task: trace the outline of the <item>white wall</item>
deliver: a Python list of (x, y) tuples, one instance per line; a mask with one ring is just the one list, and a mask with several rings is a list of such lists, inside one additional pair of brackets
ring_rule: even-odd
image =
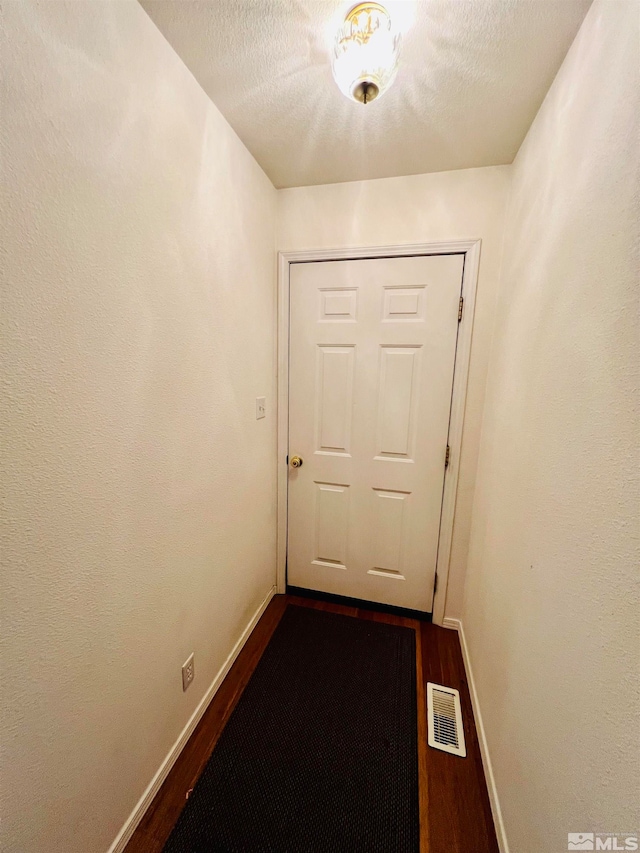
[[(4, 512), (1, 533), (3, 568), (3, 849), (23, 853), (96, 853), (109, 847), (275, 579), (275, 422), (274, 418), (275, 190), (136, 1), (79, 3), (20, 1), (3, 4), (3, 265), (6, 275), (3, 315), (4, 404), (2, 408)], [(180, 666), (195, 651), (196, 681), (185, 695), (181, 690)], [(268, 418), (255, 422), (255, 396), (268, 398)]]
[(450, 172), (278, 190), (279, 224), (278, 247), (282, 251), (315, 248), (351, 247), (481, 238), (482, 244), (464, 431), (446, 607), (446, 617), (458, 617), (461, 612), (482, 411), (496, 296), (498, 288), (504, 218), (510, 167), (490, 167)]
[(638, 3), (596, 0), (515, 161), (506, 235), (504, 265), (487, 390), (463, 620), (511, 853), (566, 850), (568, 831), (640, 831), (639, 719), (638, 482), (637, 478), (638, 284)]

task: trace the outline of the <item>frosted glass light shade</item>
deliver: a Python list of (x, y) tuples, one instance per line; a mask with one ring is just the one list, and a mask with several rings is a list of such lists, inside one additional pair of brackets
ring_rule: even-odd
[(394, 30), (388, 11), (378, 3), (360, 3), (349, 12), (337, 34), (332, 57), (332, 66), (334, 77), (339, 88), (349, 98), (364, 104), (368, 103), (384, 93), (394, 80), (397, 70), (401, 35)]

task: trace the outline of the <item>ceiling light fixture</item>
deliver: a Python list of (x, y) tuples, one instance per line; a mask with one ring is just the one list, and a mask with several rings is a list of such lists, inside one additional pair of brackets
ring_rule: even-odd
[(363, 2), (352, 8), (346, 16), (336, 35), (332, 58), (332, 69), (337, 85), (346, 96), (362, 104), (367, 104), (384, 93), (393, 81), (396, 75), (401, 37), (400, 32), (393, 27), (389, 13), (381, 4), (373, 2)]

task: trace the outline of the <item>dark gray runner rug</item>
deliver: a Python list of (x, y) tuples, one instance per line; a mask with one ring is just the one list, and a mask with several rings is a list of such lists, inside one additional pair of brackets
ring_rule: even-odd
[(347, 851), (374, 853), (419, 853), (419, 820), (415, 649), (414, 630), (289, 605), (226, 726), (164, 849), (165, 853), (341, 853)]

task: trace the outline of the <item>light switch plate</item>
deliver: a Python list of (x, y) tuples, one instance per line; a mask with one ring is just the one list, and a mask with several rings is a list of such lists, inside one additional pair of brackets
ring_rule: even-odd
[(266, 414), (266, 397), (256, 397), (256, 420), (260, 419), (265, 418)]

